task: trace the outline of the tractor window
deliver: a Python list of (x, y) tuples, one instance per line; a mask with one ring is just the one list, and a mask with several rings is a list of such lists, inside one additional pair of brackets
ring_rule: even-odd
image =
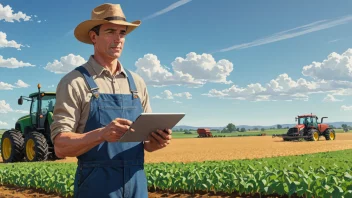
[(42, 109), (42, 114), (48, 114), (46, 113), (51, 112), (53, 111), (56, 100), (56, 97), (54, 96), (49, 95), (45, 95), (42, 99), (42, 106), (40, 107), (42, 107), (41, 111)]

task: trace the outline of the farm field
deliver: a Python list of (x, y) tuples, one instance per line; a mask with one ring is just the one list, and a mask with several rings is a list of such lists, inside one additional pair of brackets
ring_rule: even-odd
[[(350, 149), (349, 153), (332, 154), (327, 157), (321, 156), (316, 159), (322, 160), (327, 172), (332, 171), (335, 173), (344, 174), (346, 170), (352, 175), (351, 169), (348, 166), (343, 168), (332, 166), (339, 160), (345, 160), (344, 163), (352, 163), (347, 161), (345, 155), (351, 155), (352, 143), (352, 133), (338, 133), (335, 141), (327, 141), (323, 138), (317, 142), (282, 142), (282, 138), (272, 138), (272, 136), (212, 138), (175, 138), (167, 148), (153, 153), (146, 153), (146, 169), (150, 175), (151, 188), (150, 197), (162, 197), (160, 191), (152, 192), (153, 183), (158, 186), (165, 187), (157, 178), (163, 176), (159, 173), (163, 173), (164, 177), (169, 174), (172, 178), (171, 172), (167, 172), (166, 167), (173, 169), (172, 173), (181, 172), (186, 172), (198, 167), (203, 170), (197, 174), (209, 174), (217, 174), (227, 179), (225, 183), (232, 182), (229, 178), (224, 175), (224, 170), (232, 172), (241, 177), (246, 178), (249, 173), (246, 173), (251, 166), (256, 172), (257, 176), (264, 167), (268, 167), (277, 174), (282, 173), (283, 168), (280, 164), (284, 165), (289, 162), (297, 161), (295, 167), (286, 167), (296, 169), (293, 171), (300, 171), (296, 168), (300, 162), (306, 161), (304, 170), (310, 174), (309, 163), (310, 157), (293, 157), (285, 161), (284, 157), (280, 158), (272, 158), (270, 162), (265, 162), (261, 161), (261, 163), (269, 163), (265, 166), (257, 164), (259, 159), (257, 158), (269, 158), (279, 156), (287, 156), (309, 154), (330, 151), (336, 151)], [(68, 158), (63, 160), (59, 160), (55, 162), (41, 163), (35, 163), (27, 165), (16, 165), (13, 170), (28, 169), (40, 170), (32, 167), (42, 164), (44, 168), (50, 165), (54, 170), (46, 171), (39, 180), (44, 180), (46, 174), (55, 171), (61, 171), (70, 173), (59, 177), (69, 177), (74, 169), (76, 160), (75, 158)], [(22, 189), (11, 187), (2, 186), (1, 193), (11, 192), (15, 192), (18, 197), (25, 196), (33, 196), (36, 194), (41, 197), (55, 197), (52, 195), (47, 195), (31, 190)], [(320, 162), (314, 161), (311, 165), (316, 169), (321, 168)], [(164, 163), (187, 163), (184, 165), (176, 166)], [(184, 179), (188, 179), (195, 178), (195, 175), (189, 175)], [(190, 165), (197, 162), (208, 161), (205, 163)], [(227, 160), (239, 160), (232, 164)], [(5, 164), (0, 165), (0, 172), (4, 168)], [(24, 175), (16, 175), (23, 179), (27, 177)], [(214, 167), (219, 167), (217, 173), (214, 172)], [(345, 185), (342, 180), (338, 180), (341, 184)], [(174, 183), (169, 178), (163, 178)], [(181, 183), (172, 185), (179, 185), (182, 189)], [(153, 170), (158, 169), (159, 174)], [(175, 176), (176, 181), (180, 176)], [(2, 177), (0, 181), (6, 181)], [(339, 159), (334, 159), (334, 157), (339, 157)], [(213, 165), (210, 161), (215, 161)], [(245, 159), (254, 159), (249, 161)], [(249, 167), (247, 163), (252, 164)], [(162, 162), (163, 165), (157, 164)], [(5, 175), (3, 171), (1, 175)], [(56, 177), (55, 181), (59, 180)], [(174, 170), (181, 169), (178, 171)]]

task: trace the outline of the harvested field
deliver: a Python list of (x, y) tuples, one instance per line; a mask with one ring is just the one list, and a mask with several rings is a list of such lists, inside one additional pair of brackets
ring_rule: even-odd
[[(171, 144), (166, 148), (153, 153), (146, 153), (145, 156), (146, 163), (169, 162), (186, 162), (212, 160), (250, 159), (257, 158), (280, 156), (295, 155), (339, 150), (350, 149), (352, 148), (352, 133), (337, 133), (337, 139), (333, 141), (327, 141), (322, 136), (318, 142), (283, 142), (281, 138), (272, 138), (271, 136), (255, 137), (238, 137), (216, 138), (201, 138), (179, 139), (173, 139)], [(67, 158), (67, 159), (55, 161), (58, 162), (75, 162), (77, 158)]]

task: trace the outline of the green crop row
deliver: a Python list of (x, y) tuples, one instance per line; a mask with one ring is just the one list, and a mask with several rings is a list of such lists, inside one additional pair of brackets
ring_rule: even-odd
[[(346, 150), (344, 151), (338, 151), (306, 155), (248, 160), (218, 161), (214, 161), (191, 163), (168, 163), (146, 164), (145, 168), (148, 180), (148, 185), (151, 190), (160, 190), (174, 192), (192, 193), (202, 191), (202, 192), (227, 193), (252, 194), (257, 193), (263, 195), (277, 194), (290, 196), (294, 194), (303, 197), (352, 197), (352, 154), (352, 150)], [(73, 192), (73, 184), (76, 164), (72, 163), (66, 164), (62, 163), (43, 162), (39, 163), (30, 163), (4, 164), (0, 165), (0, 184), (10, 184), (22, 187), (42, 189), (48, 192), (55, 192), (65, 196), (72, 196)]]

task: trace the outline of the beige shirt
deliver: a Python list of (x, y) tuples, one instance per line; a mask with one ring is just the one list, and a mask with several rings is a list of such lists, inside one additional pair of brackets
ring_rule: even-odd
[[(57, 134), (64, 132), (70, 132), (81, 133), (84, 131), (85, 125), (89, 115), (90, 107), (90, 99), (92, 95), (83, 77), (79, 71), (73, 70), (64, 76), (60, 81), (57, 87), (56, 94), (56, 102), (53, 114), (53, 122), (51, 125), (51, 135), (52, 143)], [(120, 62), (121, 70), (114, 76), (111, 75), (110, 71), (106, 69), (96, 62), (91, 55), (88, 62), (83, 65), (93, 78), (99, 88), (98, 92), (102, 93), (125, 94), (131, 94), (126, 72)], [(146, 85), (143, 79), (137, 74), (131, 71), (130, 71), (135, 83), (139, 97), (143, 107), (144, 112), (152, 112), (148, 93)]]

